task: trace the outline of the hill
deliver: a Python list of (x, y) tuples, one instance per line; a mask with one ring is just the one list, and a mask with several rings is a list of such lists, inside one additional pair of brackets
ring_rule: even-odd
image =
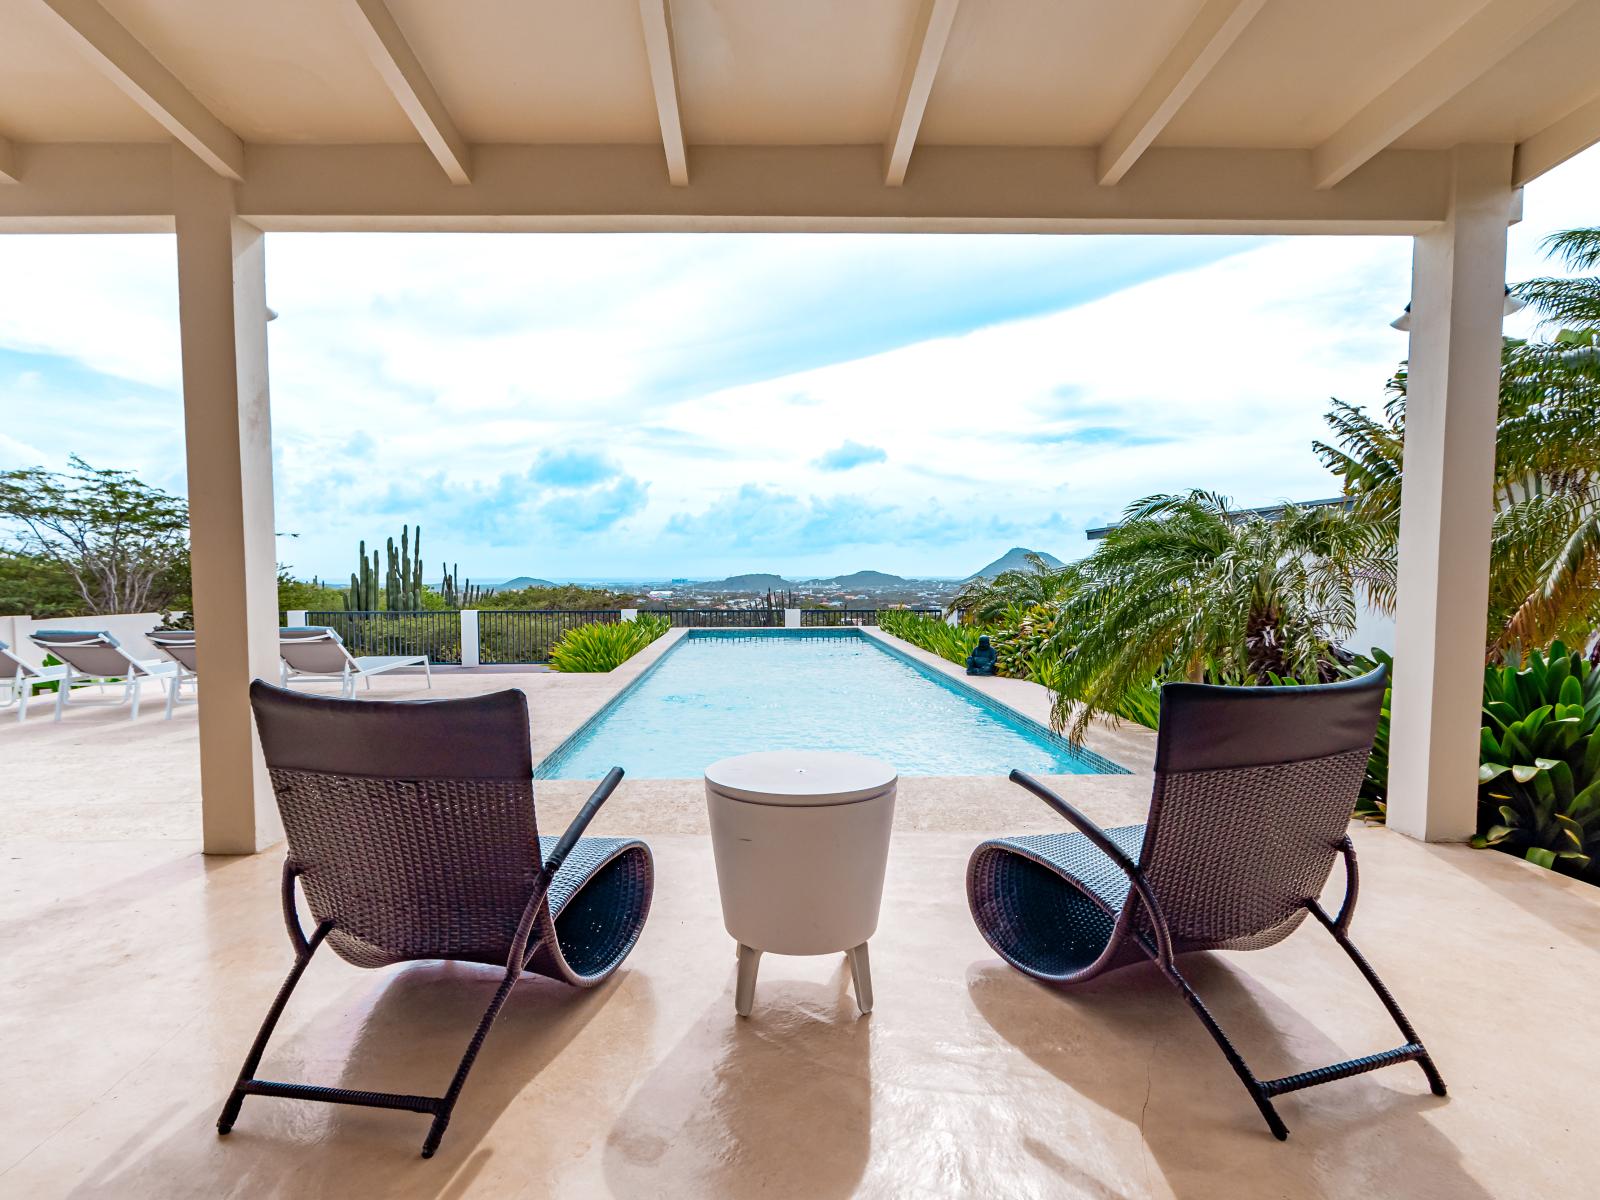
[(1000, 557), (966, 578), (970, 579), (986, 578), (991, 579), (1004, 572), (1014, 570), (1024, 570), (1028, 568), (1027, 555), (1036, 554), (1050, 567), (1060, 567), (1064, 564), (1058, 559), (1044, 551), (1034, 551), (1021, 547), (1013, 547)]
[(705, 585), (709, 590), (748, 592), (758, 592), (770, 589), (777, 590), (792, 588), (795, 584), (779, 575), (768, 573), (748, 573), (729, 577), (717, 583), (709, 583)]
[(557, 586), (550, 581), (544, 579), (522, 576), (500, 583), (482, 585), (486, 591), (507, 591), (535, 587), (547, 588)]
[(810, 582), (833, 582), (847, 588), (851, 587), (874, 588), (899, 586), (909, 582), (905, 577), (874, 570), (862, 570), (850, 574), (817, 579)]

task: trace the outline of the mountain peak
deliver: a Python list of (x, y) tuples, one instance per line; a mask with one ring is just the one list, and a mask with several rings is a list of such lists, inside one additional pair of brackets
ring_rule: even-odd
[(1023, 547), (1013, 547), (1004, 554), (967, 578), (971, 580), (980, 578), (991, 579), (1007, 571), (1029, 569), (1028, 555), (1036, 555), (1045, 562), (1047, 566), (1058, 568), (1064, 565), (1060, 560), (1046, 552), (1033, 550)]

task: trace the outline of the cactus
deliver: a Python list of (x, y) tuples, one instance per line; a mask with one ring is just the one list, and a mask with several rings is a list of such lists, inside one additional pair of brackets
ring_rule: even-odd
[(378, 553), (375, 549), (369, 563), (364, 540), (360, 542), (358, 572), (351, 575), (349, 589), (346, 600), (346, 608), (353, 611), (371, 611), (381, 607), (377, 584), (378, 572)]
[(365, 540), (360, 542), (359, 552), (360, 564), (358, 572), (351, 575), (346, 608), (359, 611), (416, 611), (422, 609), (422, 565), (420, 555), (420, 525), (415, 532), (414, 540), (409, 526), (404, 526), (398, 550), (392, 537), (387, 539), (380, 587), (380, 553), (375, 549), (368, 561)]
[(442, 576), (441, 591), (446, 608), (455, 609), (475, 608), (483, 593), (483, 589), (479, 586), (471, 584), (469, 580), (459, 587), (456, 582), (459, 574), (459, 565), (452, 566), (441, 564)]

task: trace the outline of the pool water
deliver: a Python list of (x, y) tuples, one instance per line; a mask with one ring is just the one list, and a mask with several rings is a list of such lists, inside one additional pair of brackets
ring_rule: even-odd
[(883, 758), (904, 775), (1004, 775), (1014, 768), (1040, 774), (1126, 773), (1123, 767), (1071, 745), (1039, 724), (858, 631), (852, 630), (692, 631), (538, 765), (537, 778), (598, 779), (614, 764), (634, 778), (699, 778), (712, 761), (748, 752), (785, 749), (851, 751)]

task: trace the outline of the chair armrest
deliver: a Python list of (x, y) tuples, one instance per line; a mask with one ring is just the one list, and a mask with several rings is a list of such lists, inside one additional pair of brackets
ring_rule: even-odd
[(1345, 833), (1335, 845), (1344, 857), (1346, 873), (1345, 895), (1337, 915), (1333, 920), (1333, 925), (1338, 934), (1345, 935), (1352, 920), (1359, 889), (1359, 878), (1355, 850), (1351, 838)]
[(309, 944), (298, 916), (295, 895), (295, 881), (300, 872), (291, 859), (286, 858), (282, 870), (281, 884), (283, 915), (286, 927), (297, 956), (308, 953)]
[(551, 877), (555, 874), (600, 809), (615, 791), (624, 775), (623, 768), (613, 767), (604, 777), (558, 841), (545, 864), (545, 873)]
[(560, 838), (543, 865), (514, 937), (507, 969), (517, 969), (526, 957), (535, 919), (555, 875), (599, 810), (614, 792), (625, 774), (621, 767), (613, 767), (602, 780)]
[(1173, 957), (1171, 938), (1166, 919), (1141, 869), (1098, 825), (1063, 798), (1025, 772), (1013, 769), (1009, 775), (1010, 780), (1037, 796), (1071, 824), (1127, 876), (1132, 887), (1149, 912), (1157, 943), (1158, 961), (1164, 968), (1171, 968)]

